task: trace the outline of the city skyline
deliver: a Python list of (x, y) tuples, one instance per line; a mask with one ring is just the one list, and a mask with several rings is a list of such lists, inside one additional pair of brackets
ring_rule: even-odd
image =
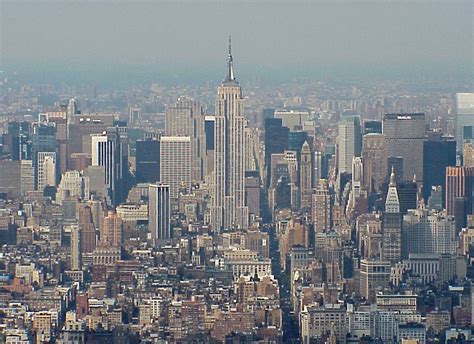
[[(457, 344), (474, 343), (474, 93), (471, 73), (464, 73), (472, 45), (472, 10), (466, 2), (352, 1), (282, 2), (278, 1), (204, 2), (58, 1), (0, 2), (2, 21), (2, 69), (10, 58), (21, 64), (27, 57), (45, 79), (41, 82), (32, 74), (0, 74), (0, 342), (25, 344), (106, 343), (146, 343)], [(226, 65), (223, 45), (228, 37)], [(131, 70), (131, 65), (139, 66), (143, 74)]]

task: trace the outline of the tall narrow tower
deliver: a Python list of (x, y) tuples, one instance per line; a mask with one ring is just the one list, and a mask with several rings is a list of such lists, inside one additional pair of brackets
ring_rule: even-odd
[(241, 88), (234, 75), (233, 66), (233, 59), (231, 49), (231, 41), (229, 36), (229, 47), (227, 65), (227, 76), (217, 91), (215, 124), (214, 131), (215, 144), (213, 186), (211, 209), (211, 225), (214, 230), (248, 227), (248, 209), (245, 205), (244, 164), (245, 149), (244, 144), (244, 137), (245, 119), (243, 115), (243, 101)]
[(300, 186), (301, 200), (300, 204), (301, 208), (310, 209), (312, 200), (312, 190), (311, 186), (312, 178), (311, 171), (312, 173), (311, 162), (311, 152), (310, 147), (307, 141), (305, 141), (302, 147), (300, 161)]
[(390, 182), (385, 205), (385, 211), (383, 215), (382, 247), (382, 256), (384, 261), (389, 261), (393, 264), (399, 262), (401, 258), (401, 246), (402, 248), (401, 238), (402, 224), (400, 210), (400, 203), (397, 190), (394, 169), (392, 165), (392, 171), (390, 177)]

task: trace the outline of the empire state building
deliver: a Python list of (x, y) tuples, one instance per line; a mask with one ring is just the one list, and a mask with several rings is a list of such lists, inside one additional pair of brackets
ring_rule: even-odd
[(213, 187), (211, 209), (211, 225), (213, 230), (230, 229), (246, 229), (248, 225), (248, 209), (245, 204), (244, 152), (245, 154), (244, 137), (245, 119), (243, 115), (243, 100), (240, 86), (234, 75), (230, 36), (227, 64), (227, 76), (217, 90), (216, 109), (214, 133), (215, 141)]

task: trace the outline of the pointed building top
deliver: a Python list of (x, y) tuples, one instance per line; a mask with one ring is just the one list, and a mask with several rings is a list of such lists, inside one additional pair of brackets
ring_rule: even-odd
[(231, 46), (231, 37), (229, 34), (228, 49), (227, 68), (227, 76), (225, 81), (234, 81), (235, 79), (233, 69), (233, 60)]
[(396, 182), (395, 175), (394, 166), (392, 165), (390, 177), (390, 182), (389, 186), (396, 186)]
[(390, 183), (389, 188), (387, 194), (385, 205), (385, 212), (390, 213), (399, 213), (400, 211), (400, 205), (396, 184), (395, 174), (393, 164), (392, 167), (392, 171), (390, 177)]

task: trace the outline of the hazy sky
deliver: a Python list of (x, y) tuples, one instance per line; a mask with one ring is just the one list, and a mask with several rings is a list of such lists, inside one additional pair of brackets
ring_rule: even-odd
[(122, 71), (131, 78), (152, 78), (151, 73), (166, 78), (190, 79), (224, 72), (228, 34), (232, 35), (234, 57), (237, 76), (268, 75), (272, 73), (286, 76), (312, 74), (337, 73), (410, 75), (413, 71), (427, 74), (460, 75), (472, 72), (473, 58), (473, 5), (472, 1), (339, 1), (184, 1), (180, 2), (91, 0), (45, 1), (0, 0), (2, 70), (17, 69), (23, 73), (46, 78), (74, 72), (92, 80)]

